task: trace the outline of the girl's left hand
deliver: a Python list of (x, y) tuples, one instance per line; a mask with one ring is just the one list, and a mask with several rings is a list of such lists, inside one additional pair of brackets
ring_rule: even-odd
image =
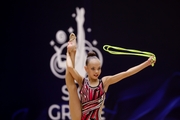
[(155, 64), (156, 60), (155, 61), (154, 56), (150, 56), (152, 57), (148, 57), (150, 58), (147, 60), (149, 65), (151, 65)]

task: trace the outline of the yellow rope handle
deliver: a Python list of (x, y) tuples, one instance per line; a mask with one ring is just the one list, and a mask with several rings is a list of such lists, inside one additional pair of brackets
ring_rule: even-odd
[[(120, 47), (113, 46), (109, 45), (105, 45), (104, 44), (103, 49), (111, 54), (118, 55), (132, 55), (139, 56), (148, 57), (153, 56), (152, 60), (153, 59), (155, 62), (156, 58), (156, 57), (153, 53), (149, 52), (142, 51), (133, 49), (128, 49)], [(154, 66), (154, 63), (151, 65)], [(121, 51), (116, 51), (119, 50)]]

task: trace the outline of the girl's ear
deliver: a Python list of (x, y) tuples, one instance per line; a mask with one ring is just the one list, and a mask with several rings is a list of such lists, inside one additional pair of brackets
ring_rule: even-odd
[(87, 66), (84, 66), (85, 71), (87, 72)]

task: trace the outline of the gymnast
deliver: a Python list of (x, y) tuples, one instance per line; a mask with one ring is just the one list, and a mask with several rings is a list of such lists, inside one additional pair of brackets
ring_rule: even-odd
[[(105, 98), (105, 94), (108, 90), (109, 86), (118, 82), (122, 80), (139, 72), (149, 66), (155, 64), (156, 60), (153, 55), (150, 55), (147, 60), (138, 65), (131, 68), (125, 71), (117, 73), (118, 74), (105, 76), (101, 78), (99, 78), (99, 77), (101, 73), (101, 63), (95, 52), (92, 51), (88, 53), (85, 63), (85, 64), (84, 68), (87, 74), (87, 77), (82, 77), (75, 69), (75, 65), (76, 45), (76, 37), (74, 33), (70, 33), (70, 39), (67, 46), (66, 61), (67, 66), (66, 71), (66, 82), (67, 88), (69, 92), (69, 103), (71, 119), (74, 120), (101, 120), (101, 113)], [(78, 84), (80, 88), (79, 95), (80, 93), (80, 98), (79, 98), (75, 81), (75, 79)]]

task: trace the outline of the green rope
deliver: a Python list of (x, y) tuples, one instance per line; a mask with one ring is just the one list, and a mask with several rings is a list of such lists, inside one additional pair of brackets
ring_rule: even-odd
[[(103, 49), (111, 54), (118, 55), (132, 55), (139, 56), (148, 57), (152, 56), (154, 57), (152, 58), (155, 62), (156, 58), (156, 57), (153, 53), (149, 52), (142, 51), (133, 49), (128, 49), (120, 47), (113, 46), (109, 45), (105, 45), (104, 44)], [(154, 63), (151, 65), (154, 66)], [(116, 50), (121, 50), (119, 51)]]

